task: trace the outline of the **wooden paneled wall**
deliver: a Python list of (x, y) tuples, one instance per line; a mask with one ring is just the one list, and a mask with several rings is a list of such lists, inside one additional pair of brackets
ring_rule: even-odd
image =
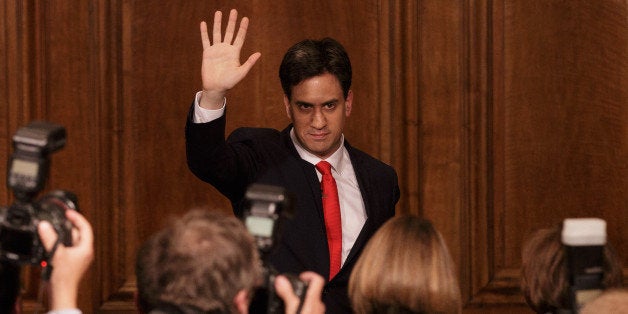
[[(214, 11), (235, 8), (252, 20), (241, 59), (258, 50), (263, 55), (245, 80), (229, 93), (228, 130), (241, 126), (286, 127), (286, 120), (277, 70), (286, 48), (304, 38), (334, 37), (347, 47), (354, 69), (354, 108), (345, 133), (350, 143), (396, 167), (403, 192), (397, 212), (419, 214), (431, 219), (443, 234), (458, 266), (466, 312), (528, 312), (518, 288), (521, 244), (534, 229), (551, 226), (568, 217), (596, 216), (607, 220), (609, 241), (615, 245), (628, 269), (628, 2), (624, 0), (481, 0), (443, 1), (439, 0), (253, 1), (167, 1), (147, 0), (31, 1), (1, 1), (0, 6), (0, 149), (0, 164), (6, 164), (12, 149), (10, 140), (16, 129), (37, 118), (63, 124), (69, 133), (66, 148), (54, 154), (48, 188), (63, 188), (77, 193), (83, 212), (93, 224), (96, 234), (96, 260), (81, 289), (80, 306), (86, 313), (133, 312), (135, 250), (145, 238), (191, 207), (205, 204), (229, 210), (227, 199), (192, 175), (186, 167), (183, 130), (186, 114), (195, 92), (200, 89), (200, 20), (212, 20)], [(25, 310), (34, 309), (38, 284), (36, 270), (25, 269)], [(0, 186), (0, 205), (12, 203), (12, 192)], [(0, 181), (7, 179), (3, 168)]]

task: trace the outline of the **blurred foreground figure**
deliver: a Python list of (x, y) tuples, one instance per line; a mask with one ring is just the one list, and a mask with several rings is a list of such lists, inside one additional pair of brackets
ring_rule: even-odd
[(461, 313), (461, 295), (452, 260), (442, 237), (429, 221), (418, 217), (408, 216), (397, 216), (384, 224), (369, 241), (356, 265), (349, 282), (349, 294), (355, 313), (368, 314), (385, 313)]

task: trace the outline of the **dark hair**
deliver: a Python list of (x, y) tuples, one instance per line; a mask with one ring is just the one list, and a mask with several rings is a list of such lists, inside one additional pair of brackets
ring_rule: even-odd
[(292, 88), (307, 79), (316, 76), (327, 73), (334, 75), (339, 80), (345, 99), (351, 86), (352, 73), (350, 61), (347, 53), (342, 45), (332, 38), (325, 38), (321, 40), (304, 40), (292, 46), (285, 54), (279, 70), (279, 75), (284, 93), (290, 100), (291, 96)]
[(0, 313), (14, 313), (15, 305), (20, 289), (20, 267), (14, 264), (6, 262), (0, 262)]

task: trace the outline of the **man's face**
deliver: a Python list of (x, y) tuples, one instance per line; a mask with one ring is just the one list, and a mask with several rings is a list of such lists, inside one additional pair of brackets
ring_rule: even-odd
[(302, 146), (311, 153), (323, 159), (327, 158), (339, 148), (346, 117), (350, 116), (352, 104), (352, 92), (350, 91), (345, 99), (338, 79), (333, 75), (327, 73), (304, 80), (292, 88), (292, 99), (288, 100), (284, 95), (284, 102), (287, 114), (293, 123), (296, 137)]

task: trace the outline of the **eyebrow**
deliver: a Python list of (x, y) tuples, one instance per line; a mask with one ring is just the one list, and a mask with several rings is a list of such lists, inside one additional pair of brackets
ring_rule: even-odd
[[(305, 105), (313, 106), (316, 104), (308, 103), (310, 102), (300, 101), (295, 101), (295, 104), (298, 105), (302, 106)], [(330, 104), (331, 103), (335, 103), (339, 102), (339, 100), (335, 98), (334, 99), (328, 100), (322, 103), (322, 105)]]

